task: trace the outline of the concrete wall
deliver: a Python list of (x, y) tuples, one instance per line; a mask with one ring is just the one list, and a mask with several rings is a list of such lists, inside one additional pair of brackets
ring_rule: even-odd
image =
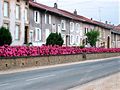
[(50, 56), (34, 57), (27, 57), (11, 58), (0, 58), (0, 70), (14, 69), (19, 68), (29, 67), (36, 66), (40, 66), (51, 65), (60, 64), (64, 63), (77, 62), (85, 60), (96, 59), (105, 58), (117, 56), (120, 56), (120, 53), (94, 53), (92, 54), (84, 54), (70, 55), (66, 55)]

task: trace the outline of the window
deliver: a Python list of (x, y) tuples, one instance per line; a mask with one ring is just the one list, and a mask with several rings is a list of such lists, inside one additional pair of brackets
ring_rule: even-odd
[(63, 43), (65, 46), (66, 42), (66, 35), (63, 34), (62, 36), (64, 43)]
[(73, 44), (74, 43), (74, 39), (73, 35), (70, 35), (70, 44)]
[(7, 29), (9, 29), (9, 24), (8, 23), (4, 23), (4, 25), (3, 26)]
[(74, 23), (72, 22), (70, 22), (70, 31), (73, 32), (74, 30)]
[(15, 40), (19, 40), (20, 36), (20, 27), (21, 26), (17, 25), (15, 27)]
[(51, 30), (47, 29), (45, 31), (45, 36), (46, 38), (44, 39), (47, 39), (50, 33), (50, 31)]
[(78, 23), (76, 23), (76, 32), (79, 33), (80, 28), (80, 24)]
[(30, 31), (30, 42), (33, 42), (33, 31)]
[(56, 24), (52, 24), (52, 32), (56, 33)]
[(9, 17), (9, 6), (8, 2), (4, 1), (4, 17)]
[(62, 25), (58, 24), (58, 33), (61, 33), (61, 26)]
[(25, 8), (25, 22), (29, 21), (28, 20), (28, 10), (29, 9)]
[(19, 20), (20, 20), (20, 5), (16, 5), (16, 19)]
[(36, 27), (35, 34), (35, 41), (40, 41), (41, 39), (41, 29), (37, 28)]
[(51, 24), (51, 15), (47, 14), (45, 14), (45, 24)]
[(85, 28), (85, 35), (88, 31), (88, 28)]
[(76, 43), (79, 43), (79, 36), (76, 36)]
[(40, 23), (40, 13), (38, 11), (34, 11), (34, 19), (35, 23)]
[(66, 24), (65, 20), (62, 20), (61, 22), (61, 26), (62, 30), (66, 30)]

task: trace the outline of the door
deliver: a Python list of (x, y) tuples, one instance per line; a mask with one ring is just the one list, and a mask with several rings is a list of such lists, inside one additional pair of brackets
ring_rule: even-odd
[(108, 35), (107, 40), (107, 48), (110, 48), (110, 37)]
[(25, 35), (24, 40), (24, 44), (27, 44), (28, 42), (28, 26), (25, 26), (25, 33), (24, 37)]

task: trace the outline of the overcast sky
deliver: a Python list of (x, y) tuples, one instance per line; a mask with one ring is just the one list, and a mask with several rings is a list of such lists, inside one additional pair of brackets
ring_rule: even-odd
[(115, 25), (119, 24), (119, 10), (120, 12), (119, 8), (120, 0), (36, 0), (40, 3), (53, 7), (54, 3), (57, 2), (58, 6), (58, 8), (70, 11), (71, 12), (72, 12), (76, 9), (79, 15), (81, 15), (89, 18), (93, 18), (95, 20), (101, 21), (100, 20), (104, 22), (105, 21), (111, 22), (111, 24), (117, 24)]

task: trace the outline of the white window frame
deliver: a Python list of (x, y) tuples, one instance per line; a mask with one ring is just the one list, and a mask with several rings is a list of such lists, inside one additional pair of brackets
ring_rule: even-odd
[(61, 33), (61, 26), (62, 25), (58, 24), (58, 33)]
[[(66, 21), (65, 20), (61, 20), (61, 28), (62, 30), (66, 30)], [(62, 26), (63, 24), (63, 28)]]
[(50, 30), (49, 29), (45, 29), (45, 41), (47, 39), (50, 34)]
[(47, 14), (45, 14), (45, 24), (51, 24), (51, 15)]
[(74, 35), (70, 35), (70, 45), (73, 45), (74, 43)]
[(15, 12), (16, 16), (15, 14), (17, 20), (20, 20), (20, 5), (16, 4), (16, 14)]
[(14, 33), (15, 37), (15, 40), (19, 40), (20, 38), (20, 25), (17, 25), (16, 23), (15, 30), (15, 35)]
[(65, 46), (66, 42), (66, 35), (64, 34), (62, 34), (62, 36), (64, 43), (63, 43)]
[(56, 33), (57, 32), (56, 28), (56, 24), (52, 24), (52, 32)]
[(79, 44), (80, 43), (80, 39), (79, 35), (76, 35), (76, 44)]
[(9, 23), (4, 23), (3, 26), (4, 27), (7, 29), (9, 29)]
[(80, 24), (78, 23), (76, 23), (76, 32), (79, 33), (80, 29)]
[(42, 33), (40, 28), (35, 28), (35, 41), (40, 41), (42, 36), (41, 37)]
[(28, 22), (28, 8), (25, 8), (25, 22)]
[(4, 17), (9, 17), (9, 2), (5, 1), (4, 2), (4, 14), (3, 12)]
[[(31, 42), (31, 44), (34, 40), (33, 36), (34, 36), (33, 30), (30, 30), (29, 37), (30, 35), (29, 42)], [(31, 35), (31, 33), (32, 33), (32, 34)]]
[(40, 23), (40, 12), (38, 11), (34, 11), (34, 19), (35, 23), (38, 23), (36, 24)]
[(74, 23), (72, 22), (70, 22), (70, 31), (73, 32), (74, 30)]

